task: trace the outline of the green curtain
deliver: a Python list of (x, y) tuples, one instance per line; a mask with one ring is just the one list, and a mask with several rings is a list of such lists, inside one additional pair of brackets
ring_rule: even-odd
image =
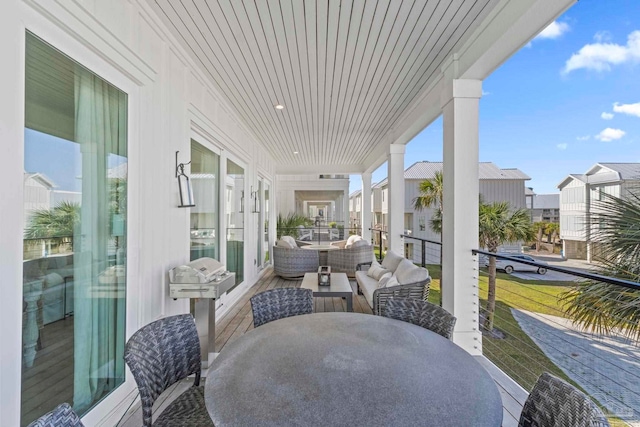
[(126, 116), (127, 102), (126, 95), (97, 76), (80, 66), (75, 67), (75, 141), (80, 144), (82, 165), (82, 185), (81, 220), (74, 236), (74, 356), (74, 408), (82, 413), (105, 393), (124, 381), (125, 283), (126, 212), (124, 212), (127, 191), (121, 189), (126, 179), (126, 166), (110, 164), (110, 160), (126, 157)]

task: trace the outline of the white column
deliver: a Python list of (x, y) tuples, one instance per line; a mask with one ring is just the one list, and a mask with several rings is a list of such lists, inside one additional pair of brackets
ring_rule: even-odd
[(362, 229), (362, 235), (363, 239), (369, 242), (371, 241), (371, 233), (370, 229), (372, 224), (372, 210), (371, 195), (372, 173), (364, 173), (361, 175), (362, 181), (361, 204), (360, 221), (360, 225)]
[(405, 203), (404, 196), (405, 191), (404, 180), (404, 160), (405, 146), (392, 144), (389, 149), (388, 166), (388, 222), (387, 226), (388, 248), (401, 255), (404, 255), (404, 238), (400, 236), (404, 233), (404, 207)]
[(443, 307), (457, 317), (453, 341), (472, 354), (482, 354), (482, 338), (478, 325), (478, 259), (471, 253), (478, 245), (478, 213), (479, 197), (478, 166), (478, 140), (479, 100), (481, 96), (481, 80), (468, 80), (450, 79), (445, 84), (441, 100), (443, 115), (443, 194), (444, 192), (442, 291)]
[(2, 280), (2, 299), (0, 303), (0, 341), (3, 345), (0, 349), (0, 417), (3, 425), (20, 425), (20, 403), (21, 375), (23, 286), (22, 267), (22, 246), (24, 218), (23, 192), (24, 188), (24, 121), (25, 99), (24, 95), (25, 61), (24, 49), (25, 39), (24, 19), (21, 14), (25, 4), (16, 0), (3, 1), (0, 16), (0, 52), (4, 65), (0, 70), (0, 139), (3, 149), (3, 166), (0, 170), (3, 186), (0, 208), (2, 223), (0, 230), (0, 269)]
[(344, 234), (343, 238), (348, 238), (349, 234), (350, 223), (349, 200), (349, 194), (348, 190), (343, 192), (342, 214), (343, 218)]

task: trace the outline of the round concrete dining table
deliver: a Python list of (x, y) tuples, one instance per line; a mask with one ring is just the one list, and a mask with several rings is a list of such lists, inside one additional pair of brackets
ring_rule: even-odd
[(503, 412), (501, 398), (495, 383), (483, 367), (464, 350), (441, 336), (419, 326), (383, 317), (356, 313), (317, 313), (286, 318), (268, 323), (250, 331), (225, 347), (215, 360), (207, 375), (204, 401), (216, 427), (233, 426), (408, 426), (497, 427), (501, 425)]

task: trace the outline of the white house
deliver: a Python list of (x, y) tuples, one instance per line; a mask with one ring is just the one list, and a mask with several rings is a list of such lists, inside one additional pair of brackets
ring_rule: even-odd
[(608, 194), (618, 197), (625, 198), (629, 192), (640, 193), (640, 163), (597, 163), (583, 174), (571, 174), (558, 184), (560, 192), (560, 237), (563, 241), (563, 255), (567, 258), (584, 259), (590, 262), (597, 256), (597, 248), (590, 238), (591, 233), (598, 224), (591, 224), (588, 213), (597, 211), (593, 202), (602, 200), (603, 194)]
[[(3, 155), (0, 242), (0, 274), (4, 288), (0, 306), (0, 418), (6, 426), (25, 425), (62, 402), (70, 402), (86, 426), (114, 426), (138, 398), (136, 383), (123, 362), (124, 343), (141, 327), (159, 318), (189, 312), (189, 300), (169, 298), (168, 270), (204, 254), (212, 254), (236, 274), (237, 286), (216, 301), (222, 317), (269, 268), (268, 250), (273, 243), (280, 196), (287, 211), (298, 203), (286, 181), (313, 175), (324, 185), (333, 181), (318, 175), (362, 175), (362, 224), (371, 223), (371, 173), (384, 163), (388, 164), (388, 186), (385, 197), (389, 246), (400, 253), (404, 246), (405, 186), (403, 177), (405, 144), (442, 115), (445, 184), (443, 262), (443, 307), (458, 318), (452, 340), (473, 355), (482, 356), (482, 337), (478, 324), (477, 259), (471, 254), (477, 245), (479, 113), (483, 80), (565, 11), (576, 0), (448, 0), (424, 2), (424, 13), (412, 12), (415, 2), (318, 2), (318, 7), (304, 7), (308, 2), (119, 0), (3, 0), (0, 10), (0, 140)], [(81, 213), (71, 255), (26, 268), (22, 252), (26, 211), (39, 201), (24, 184), (25, 164), (48, 164), (81, 186)], [(60, 325), (55, 345), (41, 339), (45, 352), (35, 344), (50, 330), (38, 327), (38, 304), (46, 279), (74, 290), (74, 313)], [(335, 214), (348, 218), (348, 189), (335, 199)], [(110, 181), (108, 169), (127, 163), (127, 169), (117, 181)], [(56, 369), (31, 369), (41, 362)]]

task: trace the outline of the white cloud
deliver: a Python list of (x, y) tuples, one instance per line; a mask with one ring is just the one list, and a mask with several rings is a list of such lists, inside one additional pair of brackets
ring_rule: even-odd
[(590, 139), (590, 135), (587, 135), (583, 136), (579, 136), (575, 138), (579, 141), (585, 141)]
[(556, 39), (558, 38), (570, 30), (570, 26), (565, 22), (560, 22), (554, 21), (545, 28), (545, 29), (536, 36), (536, 39)]
[(598, 31), (594, 36), (594, 40), (599, 43), (608, 42), (612, 41), (612, 36), (610, 32), (606, 31)]
[(627, 114), (630, 115), (640, 117), (640, 103), (630, 104), (619, 104), (617, 102), (613, 104), (613, 111), (619, 113)]
[(491, 93), (492, 92), (486, 91), (483, 89), (482, 90), (482, 95), (483, 97), (486, 96), (490, 95)]
[(640, 31), (636, 30), (629, 34), (627, 44), (623, 46), (613, 43), (607, 43), (599, 42), (583, 46), (578, 52), (573, 54), (566, 62), (564, 67), (561, 73), (566, 74), (574, 70), (583, 68), (598, 71), (609, 71), (612, 65), (617, 65), (629, 62), (636, 62), (640, 60)]
[(604, 142), (607, 142), (620, 139), (624, 136), (626, 132), (620, 129), (608, 128), (602, 130), (595, 138)]
[(605, 112), (602, 112), (601, 114), (601, 118), (605, 120), (611, 120), (614, 116), (614, 114)]
[(567, 150), (565, 149), (569, 146), (568, 145), (567, 143), (559, 143), (561, 144), (557, 144), (557, 148), (560, 150)]

